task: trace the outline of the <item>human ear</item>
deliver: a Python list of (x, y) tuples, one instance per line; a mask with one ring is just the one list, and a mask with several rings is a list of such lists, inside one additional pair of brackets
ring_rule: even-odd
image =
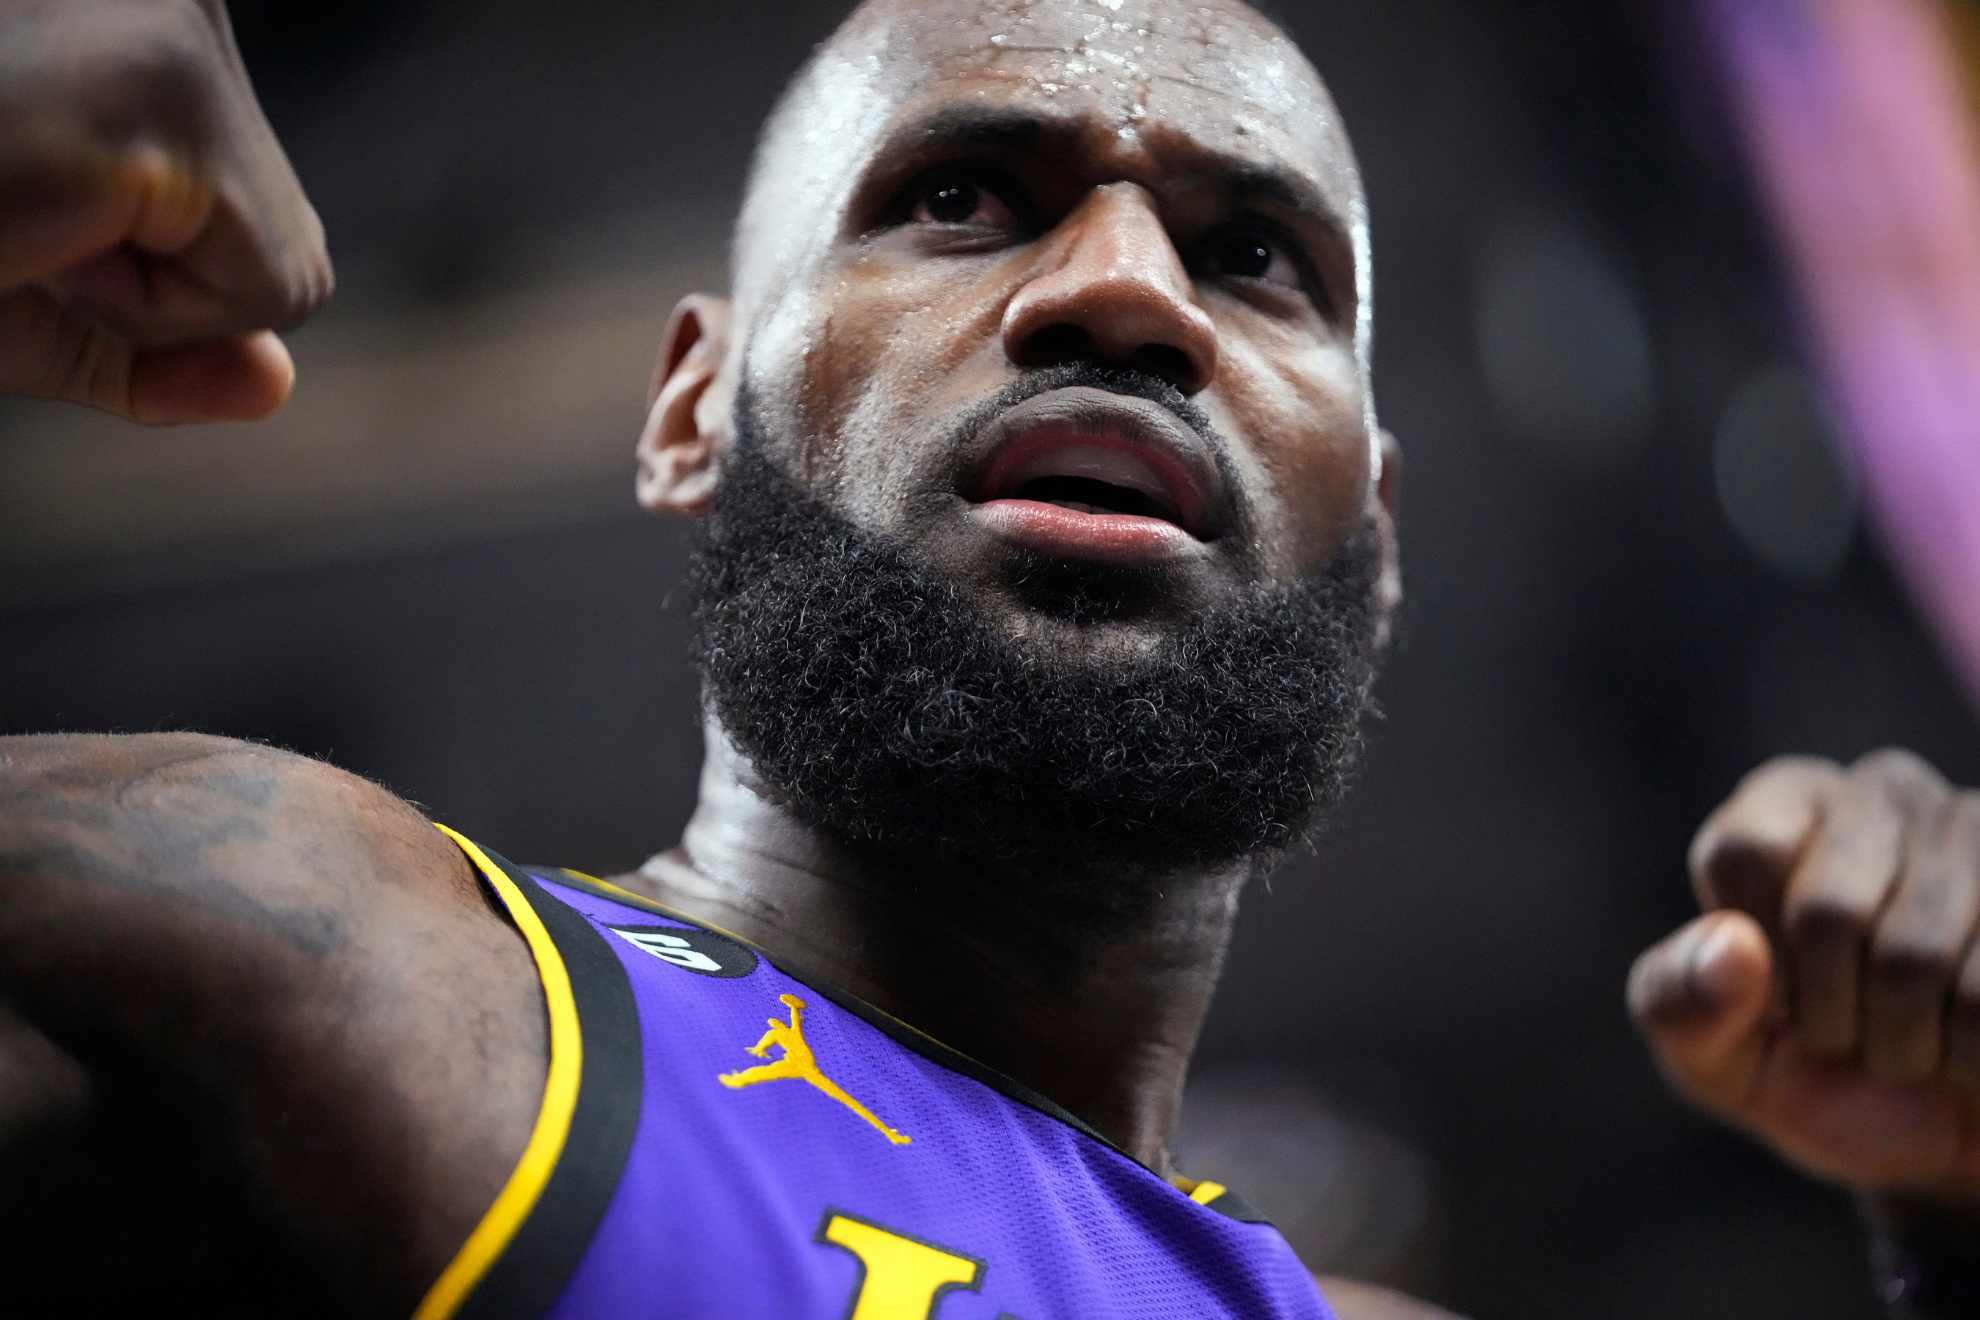
[(1379, 650), (1386, 650), (1392, 635), (1394, 620), (1404, 598), (1398, 533), (1400, 494), (1403, 472), (1400, 446), (1394, 436), (1385, 429), (1380, 432), (1381, 464), (1371, 503), (1370, 515), (1374, 522), (1379, 540), (1379, 568), (1375, 588), (1377, 615), (1376, 641)]
[(729, 441), (731, 395), (723, 376), (730, 324), (730, 305), (727, 299), (696, 293), (683, 298), (677, 305), (664, 332), (649, 395), (649, 411), (637, 445), (636, 495), (641, 506), (653, 512), (696, 515), (706, 510), (718, 481), (718, 457)]

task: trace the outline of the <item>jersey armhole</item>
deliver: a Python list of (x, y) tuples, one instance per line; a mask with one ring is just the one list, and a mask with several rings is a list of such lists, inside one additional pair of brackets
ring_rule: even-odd
[(416, 1308), (413, 1320), (443, 1320), (454, 1315), (508, 1246), (537, 1203), (565, 1146), (576, 1107), (583, 1056), (583, 1043), (570, 976), (554, 941), (518, 884), (470, 840), (437, 822), (435, 826), (463, 850), (527, 943), (539, 977), (549, 1023), (549, 1063), (539, 1112), (521, 1157), (492, 1204)]
[(618, 1188), (643, 1110), (643, 1048), (638, 1008), (620, 956), (582, 911), (560, 899), (533, 875), (443, 826), (508, 913), (535, 959), (549, 1024), (550, 1062), (536, 1124), (510, 1177), (414, 1314), (417, 1320), (493, 1320), (497, 1317), (536, 1317), (551, 1312), (582, 1263)]

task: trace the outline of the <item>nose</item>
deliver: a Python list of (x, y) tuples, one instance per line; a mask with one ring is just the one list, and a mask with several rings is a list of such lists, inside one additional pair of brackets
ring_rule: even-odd
[(1135, 184), (1119, 183), (1099, 187), (1061, 224), (1048, 249), (1049, 267), (1024, 285), (1005, 308), (1001, 331), (1007, 358), (1016, 365), (1035, 368), (1086, 360), (1134, 368), (1159, 376), (1189, 395), (1202, 391), (1215, 376), (1218, 352), (1214, 324), (1195, 300), (1191, 280), (1148, 194)]

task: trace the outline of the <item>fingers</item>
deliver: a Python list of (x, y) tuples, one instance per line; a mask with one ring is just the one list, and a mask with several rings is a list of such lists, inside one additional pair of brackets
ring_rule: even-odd
[(53, 133), (30, 151), (19, 143), (0, 155), (5, 188), (0, 190), (0, 291), (47, 279), (107, 253), (126, 241), (158, 251), (176, 251), (194, 241), (210, 215), (212, 194), (162, 152), (151, 150), (113, 153), (77, 134)]
[(1778, 932), (1788, 881), (1830, 802), (1846, 788), (1846, 775), (1834, 763), (1813, 758), (1791, 757), (1773, 760), (1748, 776), (1725, 804), (1709, 817), (1692, 843), (1689, 861), (1694, 892), (1703, 907), (1736, 909), (1752, 915), (1770, 935)]
[(1774, 762), (1751, 775), (1699, 833), (1691, 854), (1694, 887), (1711, 911), (1645, 954), (1631, 974), (1630, 1005), (1664, 1072), (1689, 1099), (1746, 1128), (1805, 1171), (1863, 1189), (1930, 1189), (1966, 1197), (1980, 1193), (1980, 847), (1980, 794), (1958, 791), (1909, 753), (1880, 751), (1847, 768), (1805, 759)]
[(1861, 985), (1865, 946), (1887, 897), (1896, 882), (1905, 842), (1906, 818), (1874, 785), (1851, 784), (1852, 791), (1835, 794), (1794, 873), (1783, 905), (1782, 926), (1791, 968), (1792, 1015), (1800, 1045), (1815, 1057), (1841, 1059), (1854, 1052), (1860, 1037)]
[[(1864, 1064), (1873, 1075), (1890, 1082), (1916, 1082), (1931, 1077), (1948, 1058), (1947, 1034), (1948, 1003), (1961, 976), (1976, 921), (1980, 917), (1980, 799), (1961, 793), (1913, 825), (1897, 888), (1871, 938), (1866, 966), (1863, 1042)], [(1980, 1065), (1980, 1037), (1963, 1043), (1961, 1057), (1971, 1053)], [(1972, 1037), (1980, 1019), (1970, 1014), (1961, 1034)]]
[[(1746, 912), (1782, 955), (1774, 984), (1799, 1049), (1812, 1058), (1840, 1062), (1857, 1058), (1878, 1079), (1901, 1082), (1933, 1075), (1949, 1057), (1948, 1002), (1956, 985), (1969, 978), (1980, 994), (1980, 957), (1969, 949), (1980, 914), (1980, 807), (1970, 795), (1955, 794), (1930, 766), (1908, 752), (1884, 751), (1867, 756), (1848, 769), (1806, 758), (1786, 758), (1756, 770), (1701, 830), (1691, 853), (1693, 886), (1704, 905)], [(1980, 1074), (1980, 1012), (1957, 1019), (1961, 1056)]]
[(244, 336), (198, 344), (145, 349), (134, 355), (124, 407), (110, 407), (134, 420), (151, 424), (259, 420), (276, 412), (289, 398), (296, 372), (286, 345), (273, 332), (263, 331)]
[(0, 340), (15, 350), (0, 356), (0, 394), (21, 394), (82, 404), (150, 424), (252, 420), (274, 413), (290, 395), (296, 373), (287, 349), (273, 333), (263, 332), (187, 345), (141, 348), (99, 325), (78, 317), (43, 291), (27, 290), (0, 296)]
[[(1943, 809), (1950, 792), (1937, 773), (1917, 757), (1902, 751), (1882, 751), (1862, 758), (1849, 770), (1844, 787), (1829, 796), (1823, 819), (1791, 878), (1783, 912), (1797, 1045), (1812, 1058), (1845, 1062), (1862, 1050), (1866, 1037), (1866, 979), (1879, 985), (1880, 1013), (1918, 1000), (1919, 985), (1892, 991), (1914, 980), (1916, 968), (1902, 965), (1920, 949), (1914, 943), (1915, 928), (1899, 929), (1887, 942), (1879, 935), (1896, 906), (1898, 884), (1928, 825)], [(1934, 874), (1914, 868), (1906, 914), (1917, 914), (1941, 903)], [(1945, 994), (1945, 971), (1937, 977), (1937, 994)]]
[(1774, 961), (1765, 934), (1754, 918), (1739, 912), (1718, 912), (1698, 918), (1640, 956), (1629, 978), (1628, 1001), (1632, 1014), (1671, 1083), (1697, 1103), (1731, 1117), (1741, 1114), (1752, 1100), (1769, 1043), (1765, 1026)]
[[(1752, 916), (1773, 945), (1784, 948), (1784, 908), (1791, 879), (1831, 803), (1848, 789), (1845, 772), (1832, 762), (1810, 757), (1782, 757), (1769, 762), (1747, 776), (1731, 796), (1701, 827), (1688, 853), (1692, 888), (1702, 908), (1738, 910)], [(1770, 1007), (1776, 1018), (1788, 1018), (1791, 969), (1783, 967), (1770, 986)]]
[(77, 316), (96, 322), (123, 339), (142, 344), (185, 343), (298, 324), (327, 300), (334, 284), (317, 215), (298, 195), (299, 214), (271, 233), (266, 222), (251, 221), (234, 208), (215, 206), (213, 192), (157, 153), (151, 153), (140, 195), (91, 199), (99, 214), (123, 217), (135, 209), (138, 215), (109, 237), (109, 248), (72, 246), (78, 254), (62, 265), (45, 265), (37, 281)]
[[(218, 407), (235, 414), (281, 393), (278, 355), (251, 332), (297, 324), (329, 298), (333, 282), (321, 224), (255, 97), (218, 0), (189, 5), (33, 5), (0, 10), (0, 299), (38, 288), (61, 304), (71, 321), (90, 322), (102, 332), (58, 342), (0, 336), (0, 377), (75, 377), (68, 363), (82, 361), (97, 377), (90, 389), (35, 388), (46, 397), (85, 397), (101, 406), (128, 382), (139, 403), (156, 396), (174, 411)], [(188, 355), (159, 355), (158, 363), (184, 361), (205, 373), (168, 390), (112, 345), (209, 345)], [(233, 351), (209, 347), (230, 340)]]

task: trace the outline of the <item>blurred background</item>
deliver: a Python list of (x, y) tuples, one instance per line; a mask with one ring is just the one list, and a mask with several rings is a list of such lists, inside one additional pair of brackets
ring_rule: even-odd
[[(1369, 1275), (1479, 1317), (1874, 1317), (1852, 1207), (1669, 1100), (1626, 1024), (1621, 989), (1632, 956), (1692, 913), (1682, 862), (1691, 831), (1749, 767), (1785, 750), (1851, 758), (1886, 743), (1913, 747), (1961, 783), (1980, 784), (1973, 716), (1866, 522), (1858, 470), (1845, 450), (1719, 71), (1692, 10), (1660, 1), (1567, 6), (1500, 0), (1284, 4), (1359, 140), (1373, 202), (1379, 294), (1377, 392), (1407, 455), (1404, 537), (1411, 600), (1362, 787), (1321, 850), (1250, 894), (1192, 1091), (1180, 1156), (1270, 1212), (1316, 1267)], [(342, 285), (336, 304), (295, 337), (300, 391), (272, 426), (146, 434), (67, 409), (0, 401), (0, 731), (200, 729), (273, 741), (376, 778), (513, 857), (614, 873), (671, 842), (690, 805), (700, 749), (679, 585), (686, 536), (632, 506), (630, 457), (659, 331), (678, 294), (724, 285), (724, 243), (758, 119), (841, 4), (674, 5), (506, 0), (234, 1), (239, 36), (271, 116), (329, 226)]]

